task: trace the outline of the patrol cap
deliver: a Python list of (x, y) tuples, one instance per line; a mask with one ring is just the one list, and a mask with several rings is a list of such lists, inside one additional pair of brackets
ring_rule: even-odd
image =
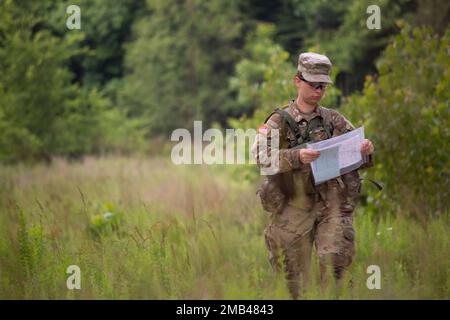
[(302, 75), (305, 80), (312, 82), (319, 82), (332, 83), (330, 75), (332, 64), (327, 56), (315, 53), (307, 52), (299, 54), (298, 65), (298, 70)]

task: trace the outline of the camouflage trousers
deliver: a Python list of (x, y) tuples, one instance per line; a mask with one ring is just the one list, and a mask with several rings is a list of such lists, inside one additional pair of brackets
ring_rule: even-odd
[(333, 271), (339, 286), (345, 270), (351, 263), (355, 253), (354, 230), (352, 226), (354, 205), (350, 202), (346, 201), (335, 190), (328, 193), (326, 200), (317, 201), (308, 209), (301, 209), (288, 204), (280, 214), (272, 214), (270, 223), (265, 230), (265, 240), (269, 253), (270, 262), (275, 271), (280, 271), (283, 263), (289, 290), (293, 298), (298, 299), (300, 288), (304, 289), (308, 286), (309, 278), (312, 246), (315, 245), (319, 260), (322, 286), (326, 286), (328, 282), (327, 275), (330, 267)]

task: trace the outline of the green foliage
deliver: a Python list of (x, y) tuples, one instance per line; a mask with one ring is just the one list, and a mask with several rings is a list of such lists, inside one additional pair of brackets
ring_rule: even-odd
[[(359, 68), (363, 67), (365, 72), (371, 71), (370, 67), (374, 66), (374, 59), (387, 44), (391, 35), (397, 31), (396, 21), (402, 18), (407, 20), (408, 16), (405, 13), (406, 8), (411, 4), (412, 0), (403, 0), (399, 1), (389, 0), (379, 0), (377, 1), (365, 0), (363, 1), (346, 1), (346, 5), (341, 7), (342, 21), (335, 29), (325, 28), (320, 28), (320, 25), (315, 25), (316, 31), (313, 36), (309, 37), (306, 42), (306, 46), (311, 46), (316, 47), (328, 54), (333, 58), (333, 62), (339, 66), (343, 72), (353, 72), (357, 73)], [(381, 29), (368, 29), (366, 23), (368, 16), (366, 9), (371, 5), (378, 5), (380, 8), (380, 13)], [(363, 77), (366, 73), (358, 73)]]
[(430, 28), (412, 28), (405, 26), (402, 31), (385, 50), (378, 65), (379, 77), (367, 77), (363, 93), (350, 97), (343, 110), (357, 125), (364, 124), (369, 138), (373, 140), (376, 148), (376, 177), (386, 184), (384, 195), (405, 210), (417, 215), (422, 215), (426, 213), (440, 214), (448, 208), (449, 198), (448, 188), (450, 172), (450, 131), (449, 96), (450, 76), (450, 59), (448, 51), (450, 36), (449, 31), (441, 38), (433, 34)]
[(80, 46), (89, 50), (86, 54), (72, 58), (71, 63), (71, 68), (83, 85), (87, 87), (98, 86), (115, 86), (112, 80), (120, 78), (123, 73), (123, 59), (125, 52), (123, 45), (129, 38), (131, 33), (131, 26), (133, 22), (140, 14), (144, 6), (145, 0), (127, 0), (117, 1), (112, 5), (110, 2), (102, 0), (81, 0), (76, 2), (81, 11), (81, 30), (68, 30), (65, 26), (65, 22), (68, 16), (65, 9), (70, 5), (75, 3), (68, 0), (54, 2), (54, 8), (48, 11), (49, 18), (45, 22), (51, 29), (55, 33), (62, 36), (66, 36), (75, 33), (83, 34), (84, 40), (80, 42)]
[[(23, 13), (11, 1), (1, 2), (0, 33), (3, 35), (0, 40), (0, 122), (5, 131), (5, 136), (1, 138), (4, 148), (0, 149), (1, 159), (14, 159), (14, 156), (22, 155), (30, 157), (34, 157), (33, 151), (39, 154), (48, 146), (52, 144), (54, 137), (51, 130), (58, 118), (64, 111), (64, 103), (74, 89), (70, 82), (70, 73), (63, 65), (73, 53), (72, 44), (80, 39), (75, 36), (63, 41), (54, 37), (46, 30), (33, 31), (33, 27), (39, 22), (33, 17), (33, 12)], [(22, 151), (28, 147), (31, 152), (27, 155)], [(19, 149), (14, 147), (17, 142)], [(5, 153), (10, 150), (11, 154)]]
[[(336, 85), (328, 90), (323, 105), (332, 107), (340, 104), (340, 88), (345, 95), (361, 87), (366, 75), (375, 72), (375, 62), (390, 38), (404, 22), (432, 25), (442, 35), (446, 27), (448, 3), (444, 1), (384, 0), (371, 1), (277, 0), (262, 4), (255, 1), (187, 0), (170, 3), (160, 0), (126, 0), (112, 5), (104, 0), (78, 1), (81, 11), (81, 30), (67, 30), (66, 25), (68, 0), (60, 1), (7, 0), (0, 3), (0, 137), (0, 162), (24, 160), (49, 159), (54, 156), (79, 157), (83, 155), (110, 152), (129, 153), (146, 149), (145, 140), (166, 137), (177, 127), (191, 128), (193, 120), (203, 120), (205, 126), (226, 126), (229, 118), (242, 120), (230, 120), (233, 126), (256, 127), (275, 106), (284, 104), (296, 94), (291, 83), (299, 51), (309, 50), (329, 55), (335, 66), (333, 73)], [(368, 16), (366, 9), (369, 4), (380, 5), (382, 17), (382, 30), (368, 30), (365, 23)], [(261, 21), (273, 22), (272, 27), (259, 25)]]
[[(61, 38), (54, 35), (47, 29), (42, 27), (42, 21), (45, 16), (37, 18), (44, 8), (25, 1), (29, 10), (24, 10), (10, 1), (0, 2), (0, 96), (0, 128), (2, 132), (0, 139), (0, 162), (49, 158), (54, 155), (79, 156), (83, 154), (118, 148), (123, 145), (123, 149), (136, 148), (142, 141), (142, 135), (138, 128), (143, 125), (137, 122), (127, 122), (125, 113), (112, 108), (110, 100), (95, 88), (81, 87), (72, 81), (73, 76), (67, 65), (70, 59), (87, 52), (79, 46), (84, 37), (82, 33), (69, 33)], [(123, 125), (119, 130), (115, 129), (118, 123)], [(135, 143), (128, 143), (132, 138)]]
[(127, 47), (126, 63), (127, 73), (121, 93), (120, 104), (125, 107), (131, 117), (141, 117), (147, 120), (149, 136), (155, 134), (167, 134), (177, 127), (192, 127), (193, 119), (201, 119), (208, 124), (217, 121), (222, 121), (227, 112), (230, 97), (226, 85), (227, 78), (230, 74), (232, 66), (240, 54), (238, 46), (242, 27), (242, 17), (237, 8), (237, 2), (216, 0), (210, 1), (186, 0), (174, 3), (160, 0), (147, 1), (147, 14), (137, 21), (134, 27), (134, 40)]
[[(290, 99), (295, 99), (297, 95), (296, 89), (293, 80), (297, 70), (296, 65), (289, 63), (289, 53), (273, 41), (273, 37), (275, 30), (275, 26), (268, 24), (259, 24), (254, 32), (249, 35), (247, 40), (245, 49), (248, 56), (240, 61), (237, 65), (235, 75), (230, 80), (230, 88), (237, 92), (237, 102), (241, 108), (247, 112), (239, 119), (228, 119), (231, 126), (237, 128), (258, 128), (264, 120), (276, 107), (280, 107), (286, 105)], [(337, 99), (340, 95), (340, 91), (332, 85), (327, 91), (321, 104), (329, 107), (333, 106), (337, 103)], [(334, 68), (332, 77), (334, 78), (337, 73), (337, 68)], [(252, 118), (247, 117), (253, 113)]]
[(0, 139), (0, 162), (11, 162), (17, 159), (27, 159), (37, 154), (41, 148), (41, 144), (37, 137), (33, 135), (25, 128), (17, 127), (7, 121), (0, 115), (0, 132), (2, 132)]
[(94, 215), (90, 217), (89, 225), (89, 229), (94, 235), (98, 236), (103, 235), (107, 235), (111, 233), (119, 230), (120, 224), (123, 218), (123, 213), (117, 210), (113, 204), (107, 203), (102, 206), (101, 214)]
[(237, 92), (237, 102), (239, 106), (245, 113), (243, 119), (246, 119), (246, 115), (250, 115), (256, 111), (257, 115), (255, 121), (249, 126), (245, 126), (242, 128), (254, 128), (258, 126), (264, 114), (268, 114), (275, 106), (279, 106), (285, 104), (287, 100), (295, 95), (295, 88), (291, 80), (295, 74), (295, 69), (288, 61), (289, 55), (281, 46), (274, 43), (272, 39), (275, 28), (273, 25), (265, 24), (259, 24), (254, 32), (248, 35), (245, 49), (248, 56), (237, 63), (235, 74), (230, 80), (230, 88)]
[(22, 269), (26, 276), (30, 277), (36, 272), (37, 272), (44, 256), (44, 253), (46, 244), (45, 242), (46, 238), (43, 229), (42, 225), (38, 224), (30, 227), (27, 226), (27, 220), (23, 212), (20, 212), (19, 218), (18, 239), (20, 258)]
[(417, 0), (417, 6), (414, 15), (413, 20), (410, 22), (415, 24), (413, 25), (425, 26), (429, 26), (436, 32), (440, 35), (443, 35), (448, 27), (449, 22), (450, 2), (443, 0)]
[[(337, 78), (337, 86), (342, 89), (345, 95), (362, 88), (365, 75), (375, 71), (375, 61), (392, 36), (398, 32), (397, 21), (404, 20), (413, 23), (422, 22), (445, 25), (442, 17), (446, 15), (440, 11), (448, 5), (442, 0), (435, 4), (421, 0), (418, 10), (414, 0), (365, 0), (361, 1), (345, 0), (279, 0), (261, 4), (250, 1), (248, 11), (251, 16), (264, 21), (270, 21), (276, 25), (275, 36), (275, 41), (291, 54), (291, 62), (296, 63), (299, 52), (310, 51), (320, 52), (329, 56), (334, 64), (339, 66), (340, 74)], [(381, 10), (381, 30), (369, 30), (366, 25), (366, 21), (369, 16), (366, 11), (369, 5), (378, 5)], [(440, 17), (438, 23), (428, 18), (433, 15)], [(423, 17), (419, 19), (416, 15)]]

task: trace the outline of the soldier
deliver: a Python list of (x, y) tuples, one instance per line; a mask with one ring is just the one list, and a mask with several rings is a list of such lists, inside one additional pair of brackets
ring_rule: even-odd
[[(284, 107), (273, 112), (259, 129), (252, 151), (259, 166), (263, 168), (269, 165), (261, 159), (266, 159), (271, 151), (272, 137), (279, 139), (279, 148), (275, 154), (279, 161), (275, 174), (264, 176), (259, 192), (263, 206), (270, 214), (270, 222), (265, 231), (265, 238), (271, 264), (275, 271), (281, 270), (281, 260), (283, 256), (289, 291), (294, 299), (298, 298), (301, 281), (303, 290), (308, 282), (312, 245), (315, 244), (320, 266), (321, 281), (324, 288), (327, 283), (327, 269), (331, 267), (338, 286), (340, 286), (345, 269), (350, 265), (355, 254), (353, 220), (352, 216), (355, 206), (355, 201), (360, 191), (360, 178), (357, 170), (348, 173), (318, 185), (314, 185), (310, 163), (320, 156), (320, 152), (304, 148), (306, 142), (315, 142), (337, 136), (353, 130), (353, 126), (345, 117), (335, 110), (318, 105), (327, 87), (332, 82), (329, 76), (332, 64), (326, 56), (313, 53), (301, 53), (298, 60), (298, 70), (293, 81), (297, 89), (297, 98)], [(365, 138), (360, 151), (365, 162), (359, 169), (372, 166), (373, 144)]]

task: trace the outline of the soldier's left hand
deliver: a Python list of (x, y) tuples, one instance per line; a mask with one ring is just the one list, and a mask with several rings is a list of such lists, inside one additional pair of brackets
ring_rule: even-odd
[(374, 147), (371, 141), (365, 138), (361, 146), (361, 154), (366, 156), (372, 154), (374, 151)]

